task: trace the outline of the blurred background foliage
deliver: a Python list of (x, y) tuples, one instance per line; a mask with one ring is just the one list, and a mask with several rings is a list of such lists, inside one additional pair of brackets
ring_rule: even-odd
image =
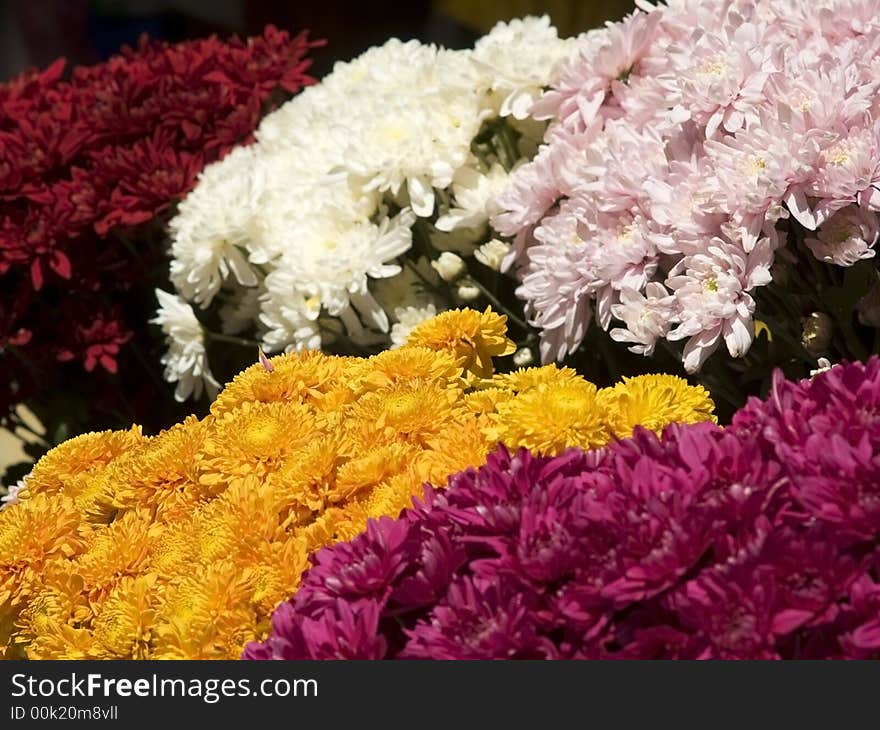
[(326, 72), (335, 60), (345, 60), (392, 36), (441, 43), (449, 47), (465, 47), (499, 21), (531, 14), (548, 14), (562, 35), (572, 35), (622, 17), (634, 8), (632, 0), (405, 0), (370, 0), (323, 0), (317, 3), (288, 0), (69, 0), (0, 0), (0, 78), (6, 79), (33, 66), (44, 66), (62, 55), (75, 64), (99, 62), (116, 52), (123, 44), (135, 42), (141, 34), (176, 42), (213, 33), (254, 34), (268, 23), (293, 31), (309, 28), (314, 36), (328, 38), (328, 46), (316, 55), (316, 73)]

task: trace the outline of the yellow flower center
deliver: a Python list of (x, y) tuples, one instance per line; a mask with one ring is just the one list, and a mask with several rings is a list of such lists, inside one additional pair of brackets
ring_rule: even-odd
[(847, 142), (843, 142), (829, 149), (828, 158), (828, 162), (836, 166), (843, 166), (849, 163), (851, 159), (851, 147)]
[(728, 67), (726, 63), (721, 59), (716, 57), (716, 58), (704, 64), (701, 70), (701, 74), (705, 76), (721, 77), (726, 71)]
[(747, 167), (748, 174), (752, 177), (757, 178), (760, 174), (766, 170), (767, 163), (765, 158), (757, 155), (752, 155), (749, 159)]
[(242, 442), (248, 452), (256, 454), (266, 454), (277, 450), (277, 446), (282, 438), (279, 428), (279, 421), (267, 418), (261, 418), (247, 424), (242, 434)]

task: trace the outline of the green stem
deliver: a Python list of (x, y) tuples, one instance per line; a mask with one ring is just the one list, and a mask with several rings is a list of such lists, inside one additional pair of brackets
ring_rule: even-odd
[(412, 228), (414, 243), (416, 243), (425, 255), (430, 259), (437, 257), (440, 253), (433, 244), (430, 239), (430, 234), (426, 227), (430, 224), (424, 219), (417, 219)]
[(499, 301), (491, 291), (475, 278), (471, 276), (467, 276), (462, 282), (468, 284), (475, 286), (490, 302), (497, 310), (505, 314), (511, 322), (525, 332), (529, 332), (531, 327), (522, 319), (513, 313), (504, 305)]
[(204, 329), (205, 336), (214, 341), (223, 342), (249, 348), (259, 348), (260, 344), (258, 341), (211, 331), (206, 329)]
[(613, 346), (606, 339), (603, 335), (605, 333), (599, 333), (597, 339), (597, 343), (603, 359), (614, 383), (620, 380), (623, 373), (619, 365), (618, 359)]
[(510, 128), (505, 122), (498, 126), (498, 132), (493, 136), (493, 141), (497, 141), (495, 147), (499, 158), (505, 170), (509, 172), (515, 165), (519, 159), (519, 155), (516, 144), (516, 141)]
[(423, 273), (418, 268), (417, 264), (411, 259), (407, 257), (404, 257), (404, 265), (411, 269), (415, 275), (419, 278), (427, 290), (431, 291), (432, 293), (445, 299), (448, 299), (445, 291), (425, 277)]

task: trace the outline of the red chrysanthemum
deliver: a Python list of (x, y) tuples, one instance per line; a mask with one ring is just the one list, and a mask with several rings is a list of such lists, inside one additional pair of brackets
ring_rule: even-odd
[[(0, 422), (8, 408), (36, 394), (51, 402), (56, 383), (72, 389), (71, 379), (88, 372), (90, 382), (100, 371), (123, 378), (119, 363), (126, 347), (136, 347), (141, 363), (151, 347), (146, 324), (152, 304), (147, 295), (164, 275), (164, 236), (161, 225), (150, 224), (191, 189), (200, 171), (235, 146), (249, 141), (265, 109), (313, 81), (307, 74), (309, 50), (319, 43), (269, 27), (262, 35), (247, 40), (210, 38), (173, 45), (145, 39), (102, 64), (66, 71), (63, 59), (0, 86), (0, 355), (13, 346), (15, 358), (6, 358), (0, 390)], [(147, 382), (142, 369), (130, 383), (117, 383), (112, 390), (123, 394), (127, 403), (139, 401), (133, 391)], [(94, 392), (111, 391), (95, 382)], [(126, 414), (141, 421), (145, 414)]]

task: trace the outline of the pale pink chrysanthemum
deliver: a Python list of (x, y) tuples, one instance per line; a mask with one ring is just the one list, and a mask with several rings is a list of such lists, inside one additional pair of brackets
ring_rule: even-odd
[(748, 255), (739, 245), (718, 238), (712, 241), (705, 252), (685, 257), (672, 270), (666, 284), (674, 293), (679, 324), (667, 334), (672, 341), (689, 338), (683, 353), (685, 370), (695, 373), (723, 339), (732, 357), (740, 357), (748, 351), (754, 336), (752, 317), (755, 301), (749, 293), (753, 288), (769, 283), (773, 252), (772, 246), (763, 238)]
[(813, 173), (818, 147), (802, 135), (795, 135), (791, 129), (768, 113), (761, 113), (761, 122), (733, 136), (727, 136), (720, 140), (706, 140), (706, 151), (714, 165), (713, 198), (718, 208), (729, 215), (732, 222), (741, 229), (745, 248), (748, 252), (756, 243), (763, 230), (768, 209), (784, 200), (790, 203), (792, 189), (798, 189)]
[(742, 356), (752, 343), (753, 290), (768, 283), (774, 251), (787, 245), (792, 229), (806, 228), (812, 253), (831, 263), (846, 265), (873, 255), (880, 189), (880, 0), (669, 0), (664, 4), (638, 0), (640, 12), (579, 39), (579, 50), (534, 109), (535, 116), (550, 120), (540, 165), (514, 173), (496, 222), (515, 241), (507, 260), (520, 273), (527, 312), (541, 330), (543, 357), (562, 357), (580, 342), (590, 317), (638, 350), (651, 353), (658, 339), (687, 340), (683, 360), (694, 371), (722, 341), (733, 356)]
[(843, 266), (849, 266), (863, 259), (875, 257), (875, 245), (880, 234), (877, 214), (863, 209), (856, 205), (850, 205), (837, 212), (818, 229), (813, 237), (806, 238), (805, 243), (811, 251), (819, 260)]
[(611, 329), (609, 333), (613, 340), (624, 343), (631, 343), (628, 349), (633, 353), (651, 356), (659, 339), (665, 338), (675, 321), (675, 297), (669, 294), (663, 285), (656, 282), (649, 282), (645, 288), (644, 294), (636, 289), (625, 288), (620, 291), (619, 302), (611, 307), (613, 317), (622, 322), (626, 326)]
[(880, 181), (880, 119), (869, 126), (851, 129), (840, 129), (832, 142), (823, 148), (820, 154), (817, 173), (812, 183), (807, 189), (808, 194), (820, 200), (814, 211), (818, 222), (858, 199), (860, 195)]
[(695, 43), (670, 49), (682, 105), (694, 121), (705, 128), (705, 137), (714, 137), (720, 128), (729, 133), (736, 133), (745, 125), (756, 120), (756, 109), (764, 100), (764, 85), (773, 69), (772, 55), (758, 26), (744, 21), (739, 15), (728, 16), (728, 23), (717, 34), (696, 29), (693, 35), (698, 36)]
[(563, 67), (556, 83), (534, 106), (532, 112), (536, 119), (555, 118), (574, 131), (590, 126), (604, 102), (612, 82), (638, 73), (637, 66), (654, 39), (660, 16), (659, 12), (645, 13), (637, 11), (618, 23), (608, 23), (604, 29), (586, 34), (579, 39), (578, 52), (574, 60)]

